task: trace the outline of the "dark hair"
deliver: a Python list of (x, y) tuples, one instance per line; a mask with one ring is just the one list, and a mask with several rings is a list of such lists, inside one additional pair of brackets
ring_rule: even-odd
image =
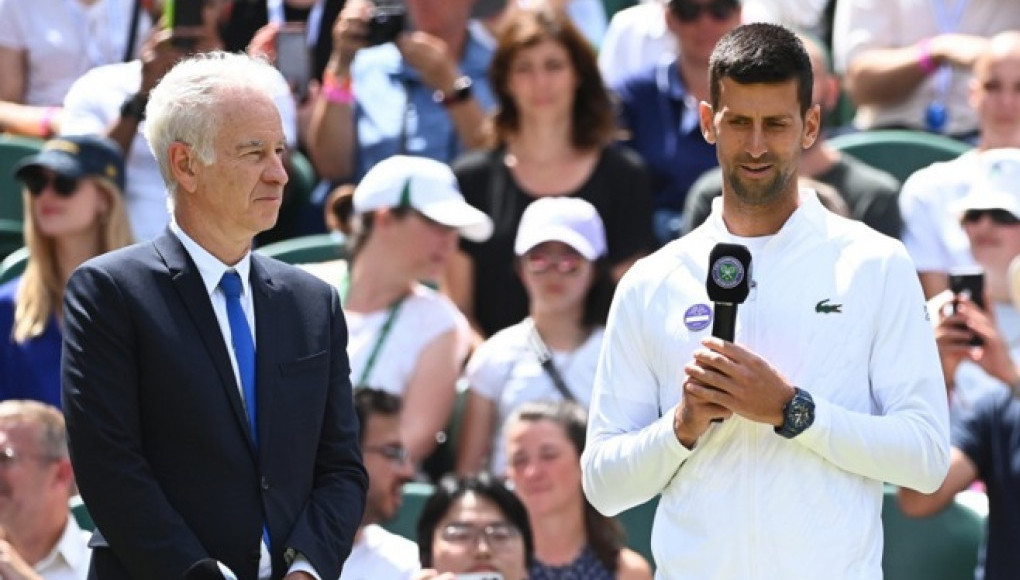
[(496, 111), (491, 119), (494, 141), (498, 144), (506, 143), (508, 137), (519, 129), (520, 114), (508, 90), (508, 80), (513, 62), (521, 50), (532, 47), (545, 40), (552, 40), (565, 48), (578, 81), (574, 97), (571, 128), (571, 142), (577, 149), (589, 149), (603, 146), (611, 141), (615, 127), (615, 118), (611, 100), (598, 69), (596, 53), (590, 44), (572, 23), (564, 12), (545, 6), (532, 9), (522, 9), (513, 11), (501, 28), (489, 70), (490, 85), (497, 99)]
[[(325, 221), (328, 229), (341, 231), (346, 238), (351, 263), (364, 246), (371, 233), (374, 221), (374, 211), (367, 212), (359, 215), (354, 212), (353, 201), (355, 186), (347, 183), (332, 190), (325, 203), (326, 212)], [(405, 217), (414, 209), (408, 206), (394, 206), (387, 209), (393, 214), (399, 218)]]
[(714, 49), (710, 59), (710, 94), (713, 108), (718, 108), (720, 96), (720, 85), (723, 78), (730, 78), (740, 84), (752, 84), (756, 83), (779, 84), (793, 79), (797, 81), (797, 94), (802, 116), (806, 114), (812, 103), (813, 73), (810, 59), (802, 43), (793, 32), (781, 26), (767, 23), (752, 23), (735, 28), (723, 36)]
[(423, 506), (416, 529), (420, 560), (423, 567), (431, 567), (433, 563), (433, 540), (434, 532), (442, 518), (448, 513), (454, 502), (469, 492), (477, 494), (494, 503), (510, 523), (520, 531), (525, 549), (525, 567), (530, 568), (533, 560), (534, 542), (526, 509), (515, 494), (502, 483), (485, 472), (467, 478), (450, 475), (442, 478), (437, 484), (435, 490)]
[[(580, 458), (586, 444), (587, 413), (584, 407), (574, 401), (560, 400), (538, 400), (523, 403), (514, 411), (507, 421), (508, 425), (514, 422), (526, 422), (549, 421), (561, 427)], [(623, 528), (617, 520), (604, 516), (584, 497), (584, 523), (587, 540), (597, 558), (607, 569), (616, 572), (618, 568), (620, 551), (625, 547), (625, 537)]]
[(354, 406), (359, 423), (359, 441), (364, 439), (366, 426), (370, 417), (374, 415), (397, 416), (401, 413), (402, 403), (401, 397), (379, 389), (367, 387), (354, 389)]

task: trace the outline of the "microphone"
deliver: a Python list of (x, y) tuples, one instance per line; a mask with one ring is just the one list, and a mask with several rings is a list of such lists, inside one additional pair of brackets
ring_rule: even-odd
[(751, 269), (751, 255), (747, 247), (739, 244), (719, 243), (712, 250), (709, 257), (709, 267), (706, 282), (708, 296), (714, 303), (712, 336), (731, 342), (734, 340), (737, 306), (745, 301), (749, 293)]

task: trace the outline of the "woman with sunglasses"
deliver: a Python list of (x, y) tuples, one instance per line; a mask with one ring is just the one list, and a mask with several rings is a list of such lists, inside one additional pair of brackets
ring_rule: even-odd
[[(935, 321), (936, 340), (950, 396), (950, 418), (954, 423), (982, 397), (1020, 383), (1020, 312), (1012, 305), (1009, 276), (1010, 263), (1020, 254), (1020, 149), (999, 149), (981, 153), (977, 161), (978, 174), (968, 193), (951, 209), (957, 212), (981, 278), (983, 290), (968, 291), (960, 287), (944, 291), (931, 299), (928, 308)], [(959, 276), (962, 271), (950, 271), (950, 281)]]
[(123, 159), (118, 146), (108, 139), (94, 136), (69, 136), (48, 141), (40, 153), (22, 160), (15, 169), (17, 178), (23, 183), (25, 243), (29, 251), (29, 258), (23, 275), (0, 287), (0, 330), (5, 338), (0, 344), (0, 399), (33, 399), (60, 407), (61, 312), (64, 289), (71, 272), (86, 260), (131, 243), (131, 233), (122, 196), (124, 181)]
[(464, 475), (487, 469), (498, 476), (506, 473), (506, 459), (502, 428), (507, 418), (519, 405), (527, 401), (550, 398), (575, 400), (587, 408), (593, 387), (595, 370), (609, 304), (614, 287), (606, 262), (606, 237), (599, 214), (590, 203), (578, 198), (543, 198), (532, 203), (523, 214), (514, 247), (517, 257), (516, 268), (529, 296), (529, 317), (497, 333), (479, 347), (468, 363), (466, 377), (469, 388), (458, 452), (457, 471)]
[(490, 69), (490, 83), (498, 98), (498, 107), (492, 119), (493, 149), (466, 154), (453, 165), (466, 200), (493, 218), (494, 235), (483, 244), (464, 242), (449, 266), (446, 290), (485, 338), (518, 321), (527, 314), (527, 296), (514, 270), (513, 238), (525, 208), (536, 199), (563, 195), (583, 199), (595, 206), (604, 221), (608, 243), (607, 259), (617, 280), (632, 262), (652, 248), (649, 180), (643, 164), (633, 152), (611, 144), (616, 122), (608, 93), (604, 87), (591, 46), (563, 13), (542, 5), (511, 11), (504, 23)]
[(446, 477), (439, 482), (433, 494), (424, 505), (416, 528), (422, 569), (413, 580), (455, 580), (460, 579), (485, 580), (491, 578), (502, 580), (525, 580), (533, 557), (534, 543), (527, 513), (520, 501), (503, 483), (483, 473), (469, 478)]
[(355, 388), (371, 385), (403, 398), (402, 428), (406, 446), (413, 461), (420, 462), (432, 452), (454, 408), (456, 394), (455, 385), (468, 350), (470, 333), (466, 320), (449, 299), (422, 282), (436, 280), (456, 246), (458, 235), (481, 241), (492, 231), (488, 217), (464, 202), (450, 168), (443, 163), (423, 157), (394, 156), (375, 164), (349, 196), (333, 204), (350, 249), (350, 260), (304, 265), (307, 270), (338, 287), (348, 325), (351, 379)]
[(555, 580), (561, 578), (582, 578), (586, 580), (651, 580), (652, 574), (649, 565), (639, 554), (625, 547), (623, 530), (619, 522), (600, 513), (587, 501), (582, 490), (580, 458), (585, 445), (587, 416), (586, 410), (575, 402), (546, 400), (523, 403), (509, 418), (504, 432), (508, 458), (508, 479), (526, 507), (535, 539), (536, 553), (528, 580)]

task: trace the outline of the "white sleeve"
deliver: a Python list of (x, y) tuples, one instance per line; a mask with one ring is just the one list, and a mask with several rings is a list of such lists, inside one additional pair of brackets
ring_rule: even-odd
[(276, 77), (273, 88), (273, 99), (278, 109), (283, 127), (285, 137), (288, 147), (295, 147), (297, 143), (297, 105), (288, 85), (284, 77), (277, 71)]
[(602, 513), (611, 516), (649, 500), (663, 490), (690, 453), (677, 439), (673, 430), (674, 409), (659, 409), (659, 382), (650, 363), (653, 352), (647, 343), (643, 327), (646, 309), (643, 288), (638, 285), (632, 269), (621, 282), (611, 308), (596, 375), (589, 417), (586, 446), (581, 458), (584, 491), (590, 502)]
[(24, 0), (0, 0), (0, 46), (17, 51), (26, 50), (26, 42), (23, 27), (23, 19), (18, 17), (19, 15), (14, 13), (18, 10), (19, 4), (24, 6)]
[(101, 78), (96, 74), (102, 69), (94, 69), (82, 76), (73, 83), (64, 99), (60, 130), (61, 134), (66, 135), (96, 134), (105, 135), (109, 124), (106, 102), (109, 98), (103, 89), (102, 84), (95, 81)]
[(508, 350), (504, 332), (498, 333), (481, 344), (469, 360), (465, 370), (465, 376), (467, 380), (469, 389), (486, 399), (498, 403), (501, 397), (504, 386), (512, 370), (517, 353)]
[(845, 74), (850, 64), (861, 52), (874, 48), (892, 48), (898, 46), (894, 13), (899, 11), (884, 0), (842, 0), (837, 2), (833, 24), (833, 59), (835, 72)]
[[(877, 409), (875, 415), (851, 411), (824, 400), (816, 400), (815, 424), (794, 439), (840, 468), (863, 476), (928, 493), (935, 491), (943, 482), (949, 467), (948, 402), (933, 332), (917, 277), (905, 252), (898, 243), (897, 250), (885, 263), (882, 297), (875, 319), (876, 335), (870, 355), (869, 376), (872, 398)], [(810, 385), (803, 385), (810, 392)]]
[(904, 183), (898, 201), (903, 222), (902, 240), (918, 272), (938, 272), (947, 270), (950, 259), (940, 234), (943, 223), (934, 217), (936, 212), (947, 212), (946, 208), (935, 204), (935, 189), (941, 186), (928, 177), (933, 168), (927, 168), (913, 174)]

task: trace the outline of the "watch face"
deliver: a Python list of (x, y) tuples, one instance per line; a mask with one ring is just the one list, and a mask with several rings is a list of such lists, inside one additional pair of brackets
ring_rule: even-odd
[(798, 430), (806, 428), (810, 423), (811, 416), (809, 407), (802, 401), (796, 400), (791, 405), (789, 417), (790, 423), (792, 428)]

